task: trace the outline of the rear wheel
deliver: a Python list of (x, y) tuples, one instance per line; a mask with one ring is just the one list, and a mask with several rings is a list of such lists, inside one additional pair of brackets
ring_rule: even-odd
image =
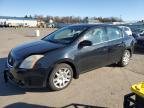
[(124, 67), (128, 65), (130, 60), (131, 55), (129, 50), (125, 50), (121, 59), (119, 63), (120, 66)]
[(67, 65), (69, 64), (61, 63), (63, 64), (57, 64), (54, 68), (49, 78), (48, 82), (51, 90), (58, 91), (56, 90), (61, 90), (65, 88), (70, 84), (73, 77), (73, 71), (71, 67), (72, 66)]

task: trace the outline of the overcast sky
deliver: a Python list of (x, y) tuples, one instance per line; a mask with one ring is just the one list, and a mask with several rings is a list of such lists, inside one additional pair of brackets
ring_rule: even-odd
[(42, 15), (47, 16), (45, 15), (60, 16), (93, 16), (100, 17), (98, 16), (105, 17), (109, 17), (113, 16), (116, 17), (121, 17), (125, 20), (139, 20), (144, 19), (144, 0), (0, 0), (0, 16), (19, 16), (32, 15), (32, 16), (36, 14), (38, 15)]

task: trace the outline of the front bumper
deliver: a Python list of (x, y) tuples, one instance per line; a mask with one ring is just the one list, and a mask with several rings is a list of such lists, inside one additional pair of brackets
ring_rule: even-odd
[(4, 71), (4, 77), (5, 83), (9, 82), (15, 85), (17, 85), (23, 87), (24, 86), (24, 82), (21, 81), (23, 80), (19, 80), (15, 78), (14, 77), (7, 69), (5, 70)]
[(30, 70), (20, 69), (19, 70), (15, 69), (7, 69), (7, 67), (4, 71), (4, 79), (6, 83), (9, 82), (18, 86), (26, 88), (33, 88), (42, 87), (46, 87), (47, 83), (47, 76), (46, 78), (47, 74), (47, 71), (43, 69), (34, 70)]

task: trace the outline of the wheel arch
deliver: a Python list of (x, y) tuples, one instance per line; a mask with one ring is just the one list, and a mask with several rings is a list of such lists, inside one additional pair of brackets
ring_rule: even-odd
[(131, 57), (132, 57), (134, 50), (135, 42), (134, 38), (128, 38), (128, 40), (126, 40), (125, 48), (126, 46), (125, 50), (128, 50), (130, 53)]
[(74, 62), (72, 60), (68, 59), (64, 59), (59, 61), (55, 64), (59, 64), (63, 63), (67, 64), (71, 66), (73, 70), (73, 78), (78, 79), (79, 78), (79, 74), (78, 69)]
[(132, 57), (133, 53), (132, 49), (130, 48), (125, 49), (128, 50), (130, 53), (130, 57)]
[(55, 66), (55, 65), (63, 63), (70, 65), (73, 70), (73, 77), (74, 79), (78, 79), (79, 77), (79, 73), (77, 65), (72, 61), (74, 60), (68, 59), (64, 59), (60, 60), (56, 62), (52, 65), (50, 70), (51, 70), (48, 75), (48, 78), (54, 68)]

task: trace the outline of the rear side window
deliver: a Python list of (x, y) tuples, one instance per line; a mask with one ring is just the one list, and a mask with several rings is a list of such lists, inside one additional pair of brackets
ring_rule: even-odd
[(109, 40), (113, 40), (117, 39), (122, 38), (122, 33), (120, 29), (113, 27), (107, 27), (107, 34), (109, 38)]

